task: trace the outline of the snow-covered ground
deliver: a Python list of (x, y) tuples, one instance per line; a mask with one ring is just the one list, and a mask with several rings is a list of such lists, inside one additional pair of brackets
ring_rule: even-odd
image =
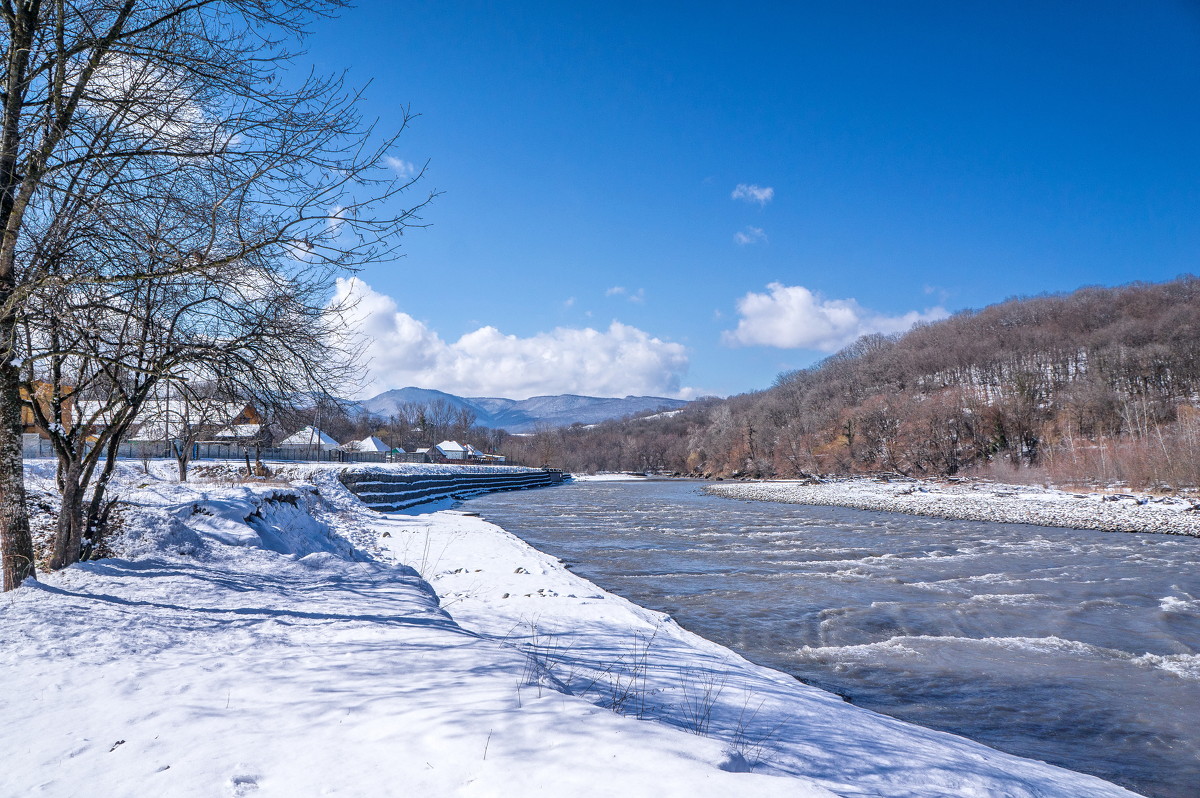
[(712, 484), (706, 488), (708, 492), (729, 498), (846, 507), (963, 520), (1008, 522), (1105, 531), (1158, 533), (1200, 536), (1200, 497), (1121, 493), (1082, 493), (1039, 487), (966, 480), (947, 482), (938, 480), (847, 478), (819, 482), (812, 480), (777, 480), (758, 482)]
[(121, 475), (125, 526), (111, 559), (77, 565), (0, 598), (0, 671), (5, 698), (0, 716), (0, 795), (177, 796), (613, 796), (1115, 796), (1132, 794), (1104, 782), (856, 708), (683, 630), (668, 618), (606, 593), (498, 527), (445, 504), (385, 517), (367, 509), (337, 482), (335, 469), (299, 467), (271, 484), (179, 484), (126, 465)]

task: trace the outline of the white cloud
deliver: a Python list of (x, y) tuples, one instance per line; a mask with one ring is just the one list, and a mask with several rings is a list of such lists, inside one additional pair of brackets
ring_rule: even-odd
[(629, 293), (629, 289), (622, 286), (613, 286), (604, 293), (605, 296), (622, 296), (637, 305), (642, 305), (646, 304), (646, 289), (642, 288), (638, 288), (634, 293)]
[(505, 334), (493, 326), (484, 326), (448, 342), (426, 324), (399, 310), (395, 301), (356, 278), (338, 279), (334, 303), (352, 300), (353, 308), (343, 314), (351, 335), (364, 344), (369, 365), (362, 393), (366, 397), (385, 390), (413, 385), (468, 396), (496, 396), (516, 399), (563, 393), (609, 396), (643, 394), (684, 397), (692, 393), (680, 383), (688, 368), (688, 357), (684, 345), (658, 339), (639, 329), (614, 320), (606, 330), (561, 327), (524, 338)]
[(764, 230), (758, 227), (748, 226), (742, 231), (735, 233), (734, 238), (735, 242), (743, 246), (767, 241), (767, 237)]
[(612, 286), (605, 291), (605, 297), (621, 296), (625, 296), (629, 302), (637, 304), (644, 304), (645, 300), (645, 293), (644, 288), (640, 288), (635, 292), (630, 292), (625, 286)]
[(385, 156), (384, 161), (385, 165), (396, 173), (399, 178), (411, 178), (415, 176), (417, 172), (416, 164), (391, 156)]
[(346, 220), (346, 215), (347, 207), (339, 205), (335, 205), (330, 208), (327, 223), (327, 228), (332, 232), (336, 232)]
[(774, 191), (773, 187), (762, 187), (755, 184), (750, 184), (740, 183), (735, 188), (731, 194), (732, 199), (758, 204), (762, 207), (773, 199), (774, 195)]
[(863, 335), (871, 333), (889, 334), (906, 331), (919, 322), (933, 321), (947, 317), (949, 313), (942, 307), (929, 308), (922, 312), (912, 311), (899, 316), (886, 316), (863, 307), (854, 299), (826, 299), (802, 286), (786, 286), (777, 282), (768, 285), (769, 294), (750, 292), (736, 302), (740, 318), (736, 330), (723, 332), (723, 342), (731, 346), (769, 346), (783, 348), (812, 349), (829, 352), (836, 351)]
[[(98, 111), (102, 116), (113, 112), (114, 103), (121, 108), (126, 131), (147, 137), (152, 141), (167, 148), (191, 148), (202, 152), (222, 144), (234, 144), (240, 140), (236, 134), (222, 127), (210, 110), (196, 100), (194, 91), (188, 88), (184, 70), (164, 66), (160, 61), (110, 52), (97, 66), (82, 100), (83, 105), (107, 109)], [(73, 71), (67, 78), (72, 83), (81, 76), (79, 71)]]

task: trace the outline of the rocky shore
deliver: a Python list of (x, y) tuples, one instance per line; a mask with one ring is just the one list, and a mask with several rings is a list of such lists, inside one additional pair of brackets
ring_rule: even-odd
[(842, 507), (962, 520), (1002, 522), (1106, 531), (1186, 535), (1200, 537), (1200, 499), (1193, 497), (1119, 493), (1077, 493), (1054, 489), (980, 481), (953, 481), (898, 479), (848, 478), (825, 480), (768, 481), (709, 485), (706, 492), (729, 498)]

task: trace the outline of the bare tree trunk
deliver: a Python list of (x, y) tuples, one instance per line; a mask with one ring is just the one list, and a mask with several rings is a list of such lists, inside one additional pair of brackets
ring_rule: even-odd
[[(9, 362), (0, 363), (0, 552), (3, 558), (3, 591), (14, 590), (25, 579), (35, 576), (34, 552), (26, 509), (22, 451), (20, 400), (17, 368)], [(2, 333), (7, 337), (10, 331)]]
[(171, 444), (173, 453), (177, 462), (177, 467), (178, 481), (182, 483), (187, 481), (188, 475), (188, 468), (190, 457), (191, 444), (187, 443), (182, 445), (173, 441)]
[(113, 436), (106, 447), (105, 460), (101, 473), (93, 489), (84, 525), (86, 531), (85, 542), (81, 550), (80, 560), (88, 560), (100, 543), (108, 513), (108, 507), (104, 500), (108, 484), (115, 469), (121, 440), (121, 436)]
[(82, 544), (83, 506), (84, 492), (82, 463), (76, 460), (69, 464), (61, 480), (62, 501), (50, 567), (54, 571), (78, 562)]
[(15, 198), (21, 93), (17, 90), (25, 80), (31, 33), (29, 8), (21, 7), (18, 23), (10, 33), (6, 55), (8, 63), (5, 77), (3, 130), (0, 134), (0, 221), (3, 227), (3, 236), (0, 240), (0, 303), (5, 309), (0, 326), (0, 551), (3, 557), (3, 591), (14, 590), (24, 579), (34, 576), (34, 554), (25, 501), (20, 408), (19, 369), (12, 361), (16, 318), (8, 308), (16, 286), (15, 255), (16, 232), (14, 228)]
[(26, 507), (22, 450), (21, 400), (18, 367), (13, 363), (16, 317), (10, 306), (17, 285), (16, 262), (16, 243), (27, 196), (18, 190), (23, 181), (18, 167), (22, 105), (28, 84), (27, 74), (38, 12), (36, 4), (21, 4), (8, 20), (3, 93), (3, 123), (0, 131), (0, 298), (4, 315), (0, 322), (0, 551), (3, 555), (3, 591), (14, 590), (24, 579), (34, 576), (34, 554)]

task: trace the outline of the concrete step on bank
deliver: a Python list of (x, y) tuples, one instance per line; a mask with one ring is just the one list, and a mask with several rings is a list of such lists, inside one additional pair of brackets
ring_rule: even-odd
[(487, 466), (478, 466), (461, 472), (432, 474), (389, 474), (370, 471), (347, 470), (341, 474), (340, 480), (367, 505), (381, 512), (394, 512), (427, 502), (448, 498), (460, 499), (486, 493), (548, 486), (562, 483), (569, 475), (555, 469), (541, 469), (490, 471)]

